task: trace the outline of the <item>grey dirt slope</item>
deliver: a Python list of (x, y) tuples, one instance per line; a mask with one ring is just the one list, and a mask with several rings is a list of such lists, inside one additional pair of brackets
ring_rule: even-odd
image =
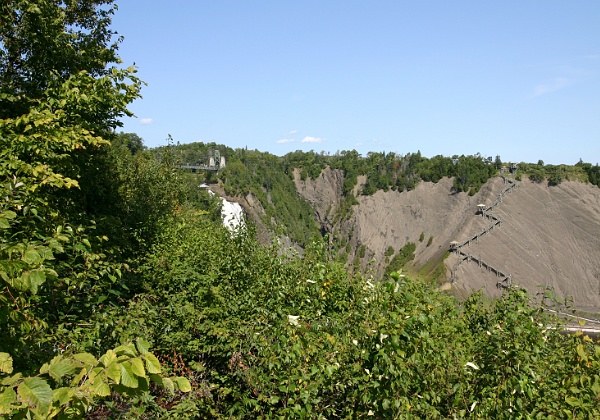
[[(545, 286), (552, 287), (561, 297), (571, 296), (576, 308), (600, 312), (600, 189), (589, 184), (566, 182), (552, 187), (523, 180), (492, 212), (503, 222), (464, 250), (507, 274), (512, 274), (513, 283), (534, 292)], [(452, 180), (444, 179), (437, 183), (421, 183), (411, 192), (379, 191), (371, 196), (359, 196), (351, 218), (335, 226), (336, 231), (347, 235), (355, 251), (361, 245), (366, 246), (368, 259), (374, 258), (377, 263), (374, 269), (381, 273), (385, 265), (384, 251), (391, 245), (396, 252), (409, 241), (417, 244), (416, 263), (422, 267), (430, 260), (438, 260), (447, 251), (451, 240), (464, 241), (489, 225), (490, 220), (477, 215), (477, 204), (491, 205), (505, 186), (503, 178), (493, 178), (473, 198), (463, 193), (451, 194)], [(301, 181), (297, 176), (296, 184), (300, 193), (311, 202), (320, 222), (330, 223), (340, 203), (341, 183), (340, 173), (327, 169), (315, 180)], [(501, 292), (496, 288), (497, 277), (475, 263), (465, 261), (456, 269), (457, 280), (452, 286), (458, 294), (482, 289), (489, 295), (496, 296)], [(452, 254), (446, 261), (449, 275), (458, 258)], [(433, 238), (431, 245), (427, 246), (429, 237)], [(423, 232), (424, 241), (418, 241)]]

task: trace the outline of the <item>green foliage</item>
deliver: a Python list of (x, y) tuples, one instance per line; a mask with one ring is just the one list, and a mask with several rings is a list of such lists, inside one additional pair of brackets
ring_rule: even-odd
[(391, 246), (389, 246), (386, 250), (384, 254), (384, 256), (388, 257), (393, 255), (395, 252), (394, 248)]
[[(133, 69), (106, 68), (111, 63), (117, 63), (116, 44), (109, 45), (113, 33), (108, 29), (113, 9), (104, 9), (112, 1), (32, 2), (23, 0), (0, 5), (0, 179), (0, 331), (0, 365), (4, 374), (18, 373), (1, 380), (0, 398), (2, 414), (43, 418), (72, 410), (78, 413), (98, 397), (111, 392), (100, 368), (121, 369), (120, 377), (111, 370), (108, 376), (116, 385), (134, 389), (145, 376), (142, 360), (150, 363), (149, 373), (158, 373), (154, 358), (140, 348), (141, 358), (121, 358), (121, 347), (115, 349), (120, 363), (111, 368), (108, 364), (97, 365), (91, 355), (55, 356), (68, 346), (73, 332), (86, 325), (106, 306), (117, 307), (130, 291), (123, 273), (130, 274), (122, 250), (106, 236), (112, 226), (116, 232), (118, 220), (110, 218), (124, 201), (114, 192), (119, 186), (109, 140), (121, 117), (132, 114), (125, 107), (138, 96), (141, 84)], [(33, 374), (39, 365), (53, 357), (37, 374)], [(132, 243), (136, 240), (123, 234), (120, 239)], [(63, 384), (65, 378), (74, 376), (72, 382)]]
[(366, 247), (365, 245), (361, 245), (358, 250), (357, 255), (360, 259), (364, 258), (366, 254)]
[[(32, 356), (25, 348), (41, 338), (37, 335), (58, 318), (54, 315), (58, 308), (64, 316), (74, 312), (84, 316), (92, 309), (90, 300), (95, 300), (99, 291), (112, 289), (120, 274), (118, 265), (107, 263), (103, 253), (95, 251), (95, 246), (107, 240), (104, 235), (92, 235), (94, 224), (85, 213), (85, 206), (79, 198), (79, 178), (83, 180), (86, 167), (82, 164), (94, 160), (94, 152), (108, 143), (90, 130), (96, 126), (95, 122), (85, 121), (77, 110), (88, 103), (79, 98), (87, 91), (89, 100), (102, 99), (97, 105), (99, 110), (110, 106), (109, 114), (120, 115), (121, 103), (132, 100), (137, 94), (136, 84), (123, 88), (114, 84), (128, 73), (115, 72), (100, 79), (94, 79), (84, 73), (72, 76), (61, 86), (47, 88), (44, 100), (32, 102), (29, 112), (18, 117), (0, 120), (0, 193), (3, 199), (0, 205), (0, 276), (4, 285), (0, 294), (0, 326), (6, 333), (0, 349), (12, 350), (23, 349), (17, 355), (27, 364)], [(105, 127), (101, 124), (97, 128), (100, 132)]]
[(112, 141), (112, 148), (127, 148), (131, 154), (135, 155), (137, 153), (147, 149), (143, 142), (143, 139), (134, 133), (127, 133), (121, 132), (115, 136), (115, 137)]
[(596, 186), (600, 187), (600, 168), (597, 163), (594, 167), (590, 164), (583, 164), (582, 167), (588, 176), (588, 178), (589, 182)]
[(148, 351), (149, 345), (143, 340), (138, 339), (135, 346), (130, 343), (108, 351), (98, 359), (88, 353), (58, 355), (40, 368), (38, 375), (26, 377), (19, 373), (13, 373), (12, 359), (8, 353), (0, 353), (0, 415), (8, 415), (12, 417), (43, 418), (82, 418), (96, 401), (110, 396), (112, 392), (129, 395), (134, 395), (149, 391), (151, 381), (173, 392), (191, 392), (191, 383), (184, 377), (168, 377), (161, 374), (161, 366), (156, 356)]
[(542, 169), (531, 169), (529, 172), (529, 179), (533, 182), (540, 183), (545, 180), (545, 175)]
[(582, 341), (579, 337), (563, 337), (554, 329), (545, 328), (551, 322), (542, 309), (531, 305), (524, 290), (515, 290), (493, 303), (491, 307), (482, 304), (481, 295), (472, 295), (465, 305), (465, 318), (470, 330), (477, 340), (473, 360), (475, 366), (470, 384), (472, 394), (481, 396), (473, 410), (480, 417), (492, 418), (506, 417), (512, 414), (526, 413), (533, 418), (598, 417), (598, 393), (600, 389), (600, 379), (597, 374), (588, 375), (599, 366), (600, 347), (587, 338)]
[(549, 177), (548, 182), (550, 186), (556, 186), (563, 182), (563, 176), (562, 172), (559, 171), (561, 170), (557, 170)]
[(413, 260), (415, 256), (416, 244), (411, 242), (407, 242), (393, 258), (390, 263), (386, 268), (385, 272), (385, 276), (389, 275), (393, 272), (400, 271), (411, 261)]
[(419, 241), (420, 242), (422, 243), (424, 240), (425, 236), (425, 232), (423, 232), (420, 234)]
[(479, 155), (450, 158), (439, 155), (429, 159), (422, 156), (420, 152), (410, 154), (403, 156), (393, 153), (368, 153), (366, 157), (362, 157), (355, 151), (343, 151), (331, 156), (318, 155), (313, 152), (304, 153), (299, 151), (284, 156), (284, 160), (294, 167), (301, 167), (303, 176), (308, 176), (310, 167), (311, 177), (315, 177), (327, 166), (344, 171), (344, 195), (349, 196), (356, 184), (358, 175), (367, 175), (367, 180), (361, 191), (362, 195), (370, 195), (379, 190), (386, 191), (391, 188), (400, 192), (413, 190), (421, 180), (428, 182), (438, 182), (444, 177), (455, 177), (454, 188), (458, 192), (462, 191), (474, 194), (497, 170), (493, 164)]
[(275, 232), (289, 236), (291, 240), (304, 247), (314, 238), (320, 236), (319, 229), (313, 215), (313, 210), (308, 202), (297, 193), (294, 182), (287, 164), (281, 159), (268, 153), (239, 149), (229, 153), (226, 167), (218, 174), (226, 193), (231, 196), (252, 194), (258, 199), (265, 211), (263, 222)]
[(549, 186), (556, 186), (567, 180), (584, 182), (588, 181), (597, 186), (597, 178), (594, 174), (594, 170), (591, 164), (580, 162), (574, 166), (564, 165), (544, 165), (541, 161), (536, 164), (520, 163), (518, 172), (516, 178), (520, 178), (523, 174), (527, 175), (532, 182), (540, 183), (547, 180)]
[[(358, 276), (350, 277), (343, 267), (326, 259), (326, 242), (314, 242), (301, 257), (280, 257), (275, 251), (258, 246), (252, 232), (240, 231), (232, 235), (223, 230), (211, 230), (209, 221), (183, 214), (180, 223), (171, 227), (157, 244), (144, 269), (150, 279), (147, 294), (131, 302), (128, 313), (138, 320), (124, 332), (132, 336), (142, 333), (156, 341), (161, 353), (180, 352), (183, 361), (197, 373), (192, 387), (207, 390), (195, 397), (194, 410), (216, 418), (295, 417), (364, 417), (370, 414), (378, 418), (450, 418), (454, 417), (509, 418), (531, 412), (561, 417), (566, 403), (571, 411), (584, 418), (599, 414), (593, 402), (597, 386), (598, 352), (592, 343), (560, 335), (556, 330), (547, 328), (555, 323), (538, 307), (532, 306), (526, 293), (520, 290), (508, 291), (500, 300), (486, 304), (475, 294), (463, 306), (427, 285), (391, 271), (389, 281), (374, 283)], [(414, 244), (402, 248), (407, 261)], [(544, 372), (552, 372), (550, 381)]]
[[(27, 0), (14, 0), (1, 3), (0, 8), (0, 74), (0, 119), (15, 118), (28, 113), (31, 107), (46, 96), (48, 90), (61, 85), (84, 72), (99, 82), (106, 81), (105, 77), (120, 71), (107, 66), (119, 63), (117, 52), (118, 39), (113, 39), (114, 32), (110, 28), (111, 18), (116, 8), (111, 0), (80, 0), (76, 2), (40, 0), (34, 2)], [(69, 115), (80, 117), (95, 124), (106, 124), (110, 126), (117, 121), (109, 117), (114, 111), (101, 106), (104, 102), (101, 93), (104, 89), (100, 88), (97, 94), (89, 90), (81, 90), (79, 109), (82, 113)], [(120, 112), (126, 103), (116, 103), (115, 111)]]
[(456, 192), (468, 192), (471, 196), (478, 192), (481, 187), (487, 182), (489, 178), (495, 174), (496, 170), (494, 166), (483, 160), (478, 155), (474, 156), (462, 156), (457, 160), (456, 167), (456, 173), (453, 186)]
[(433, 236), (430, 236), (427, 242), (426, 246), (428, 247), (432, 244), (433, 240)]

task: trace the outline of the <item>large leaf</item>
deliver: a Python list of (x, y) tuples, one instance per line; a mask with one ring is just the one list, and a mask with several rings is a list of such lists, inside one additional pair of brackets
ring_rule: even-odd
[(79, 353), (72, 356), (77, 360), (83, 362), (86, 367), (93, 366), (97, 364), (98, 362), (96, 358), (92, 355), (88, 353)]
[(145, 377), (146, 375), (144, 368), (144, 365), (141, 359), (137, 358), (135, 358), (130, 360), (132, 371), (136, 376), (141, 377)]
[(121, 375), (121, 384), (127, 387), (132, 388), (138, 388), (138, 380), (132, 370), (131, 366), (129, 362), (125, 362), (120, 365)]
[(113, 363), (115, 360), (116, 362), (117, 356), (116, 354), (112, 349), (107, 351), (104, 355), (100, 357), (99, 361), (101, 362), (103, 366), (107, 367)]
[(19, 372), (14, 375), (13, 376), (4, 378), (0, 383), (0, 385), (5, 386), (11, 387), (13, 386), (20, 381), (22, 377), (22, 373)]
[(12, 358), (8, 353), (0, 352), (0, 373), (4, 373), (11, 374), (13, 370), (12, 362)]
[(150, 346), (150, 345), (147, 341), (142, 338), (138, 338), (136, 341), (136, 343), (139, 353), (143, 355), (147, 354), (149, 350)]
[(7, 210), (0, 213), (0, 217), (8, 219), (15, 219), (17, 216), (18, 215), (14, 212), (10, 210)]
[(46, 274), (44, 270), (42, 269), (31, 270), (29, 277), (30, 281), (30, 289), (33, 294), (37, 294), (38, 288), (41, 285), (46, 281)]
[(94, 381), (90, 388), (93, 394), (101, 397), (105, 397), (110, 395), (111, 391), (109, 385), (105, 382), (101, 376), (97, 376)]
[(19, 385), (17, 389), (18, 394), (22, 402), (33, 408), (37, 408), (40, 413), (46, 413), (52, 401), (52, 390), (49, 385), (44, 379), (37, 377), (29, 377), (24, 380), (24, 382)]
[(52, 400), (56, 402), (60, 405), (64, 405), (68, 403), (74, 394), (75, 393), (75, 389), (73, 388), (64, 387), (53, 390), (53, 395)]
[(160, 363), (156, 357), (151, 353), (149, 353), (143, 356), (146, 361), (146, 368), (149, 373), (153, 374), (157, 374), (161, 373), (161, 368)]
[(106, 373), (107, 377), (113, 380), (115, 384), (119, 384), (120, 383), (121, 375), (121, 371), (120, 366), (117, 362), (113, 362), (113, 363), (106, 367)]
[(174, 393), (175, 389), (173, 381), (169, 378), (165, 378), (167, 377), (161, 379), (164, 387), (172, 393)]
[(10, 414), (12, 411), (12, 406), (17, 402), (17, 396), (13, 388), (8, 388), (2, 393), (0, 393), (0, 415), (6, 414)]
[(184, 392), (191, 392), (191, 390), (192, 390), (190, 381), (187, 378), (183, 377), (175, 377), (175, 382), (179, 391)]
[(135, 357), (137, 356), (136, 352), (135, 347), (132, 343), (128, 343), (130, 344), (120, 346), (115, 349), (114, 352), (119, 356), (126, 355), (131, 357)]
[(39, 264), (43, 261), (42, 257), (36, 249), (32, 247), (28, 247), (25, 251), (22, 257), (22, 260), (28, 264), (33, 265)]
[(53, 363), (51, 363), (49, 367), (48, 372), (53, 379), (58, 380), (64, 376), (74, 374), (77, 370), (78, 366), (77, 363), (69, 359), (63, 359)]

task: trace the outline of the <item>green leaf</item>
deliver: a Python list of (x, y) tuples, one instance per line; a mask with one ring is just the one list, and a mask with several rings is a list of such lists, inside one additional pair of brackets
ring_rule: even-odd
[(120, 383), (121, 373), (120, 365), (119, 364), (115, 362), (106, 367), (106, 373), (107, 377), (113, 380), (117, 385)]
[(90, 389), (93, 394), (101, 397), (105, 397), (109, 396), (111, 392), (110, 387), (107, 383), (103, 381), (101, 376), (97, 376), (94, 381)]
[(38, 264), (42, 262), (42, 258), (39, 253), (35, 248), (29, 247), (25, 250), (25, 251), (21, 259), (28, 264), (33, 265), (34, 265)]
[(109, 367), (112, 363), (116, 361), (117, 357), (116, 353), (111, 349), (110, 349), (102, 356), (101, 356), (99, 360), (101, 364), (105, 367)]
[(52, 402), (58, 402), (59, 405), (64, 405), (68, 403), (75, 393), (76, 390), (73, 388), (64, 387), (53, 390)]
[(0, 352), (0, 372), (3, 373), (11, 374), (13, 371), (12, 358), (9, 353)]
[(582, 406), (582, 402), (578, 399), (574, 397), (566, 397), (565, 400), (569, 405), (576, 407)]
[(44, 379), (37, 377), (29, 377), (24, 380), (24, 382), (19, 385), (17, 389), (18, 394), (22, 402), (33, 408), (37, 407), (40, 413), (46, 413), (51, 405), (52, 399), (52, 390), (48, 384)]
[(119, 356), (126, 355), (131, 357), (135, 357), (137, 356), (135, 348), (133, 344), (129, 343), (130, 344), (120, 346), (115, 349), (114, 352)]
[(14, 375), (10, 377), (4, 378), (0, 383), (1, 385), (11, 387), (21, 380), (23, 374), (19, 372)]
[(130, 360), (132, 371), (136, 376), (141, 377), (145, 377), (146, 375), (144, 368), (144, 365), (141, 359), (137, 358), (135, 358)]
[(35, 269), (37, 270), (32, 270), (29, 274), (30, 285), (30, 289), (33, 294), (36, 294), (38, 290), (38, 287), (43, 284), (46, 280), (46, 274), (44, 270), (42, 269)]
[(13, 388), (7, 388), (4, 392), (0, 394), (0, 415), (7, 414), (12, 414), (12, 408), (13, 404), (15, 404), (17, 400), (17, 396)]
[(77, 370), (78, 366), (74, 361), (67, 359), (63, 359), (53, 363), (51, 363), (49, 367), (48, 372), (53, 379), (58, 380), (64, 376), (74, 374)]
[(132, 371), (131, 364), (127, 362), (123, 362), (125, 363), (120, 364), (121, 378), (121, 384), (127, 387), (132, 388), (138, 388), (138, 380)]
[(163, 386), (172, 393), (174, 393), (175, 390), (173, 381), (169, 378), (165, 378), (167, 377), (163, 378), (162, 377)]
[(588, 358), (583, 345), (581, 344), (579, 344), (576, 349), (578, 354), (581, 358), (584, 361), (588, 361)]
[(0, 217), (0, 229), (8, 229), (10, 228), (10, 224), (9, 224), (7, 219), (3, 217)]
[(187, 378), (183, 377), (175, 377), (175, 382), (179, 391), (184, 392), (191, 392), (191, 390), (192, 390), (190, 381)]
[(145, 358), (146, 364), (146, 369), (149, 373), (153, 374), (157, 374), (161, 373), (161, 367), (160, 363), (156, 357), (151, 353), (150, 353), (143, 355), (144, 360)]
[(0, 213), (0, 217), (8, 219), (15, 219), (17, 216), (18, 215), (14, 212), (10, 210), (3, 211), (5, 212)]
[(75, 359), (84, 363), (84, 365), (89, 366), (95, 366), (98, 362), (98, 360), (92, 355), (88, 353), (78, 353), (73, 356), (74, 358)]
[(136, 341), (137, 348), (140, 354), (143, 355), (147, 354), (149, 350), (150, 346), (150, 345), (145, 339), (141, 338), (137, 338)]
[(43, 246), (38, 248), (38, 251), (40, 255), (43, 260), (54, 260), (54, 256), (50, 247)]

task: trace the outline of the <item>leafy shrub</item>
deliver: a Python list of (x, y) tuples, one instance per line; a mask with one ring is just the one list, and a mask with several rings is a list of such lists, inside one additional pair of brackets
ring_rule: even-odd
[(385, 274), (386, 276), (393, 272), (397, 271), (401, 271), (404, 266), (414, 259), (415, 255), (416, 245), (411, 242), (407, 242), (393, 258), (389, 265), (386, 267)]
[(393, 247), (391, 246), (389, 246), (386, 250), (384, 254), (384, 256), (388, 257), (393, 255), (395, 251)]

